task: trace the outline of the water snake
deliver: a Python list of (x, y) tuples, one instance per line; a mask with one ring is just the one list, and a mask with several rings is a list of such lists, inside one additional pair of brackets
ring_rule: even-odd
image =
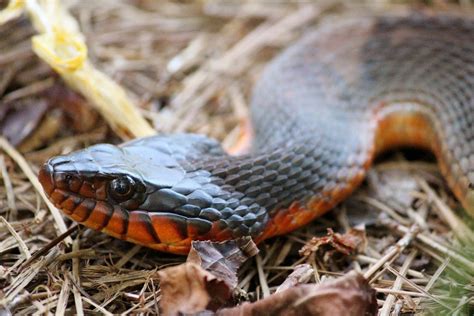
[(186, 254), (192, 241), (201, 239), (219, 241), (250, 235), (257, 241), (292, 231), (328, 211), (352, 193), (362, 181), (375, 156), (385, 150), (401, 146), (413, 146), (431, 150), (436, 156), (441, 172), (455, 195), (470, 214), (474, 214), (474, 21), (465, 17), (411, 14), (366, 18), (352, 18), (336, 23), (330, 23), (304, 36), (270, 63), (257, 82), (251, 101), (251, 114), (254, 136), (252, 150), (244, 155), (230, 155), (214, 140), (196, 134), (169, 134), (134, 140), (120, 145), (100, 144), (66, 155), (51, 158), (41, 169), (39, 179), (52, 202), (73, 220), (118, 238), (163, 251)]

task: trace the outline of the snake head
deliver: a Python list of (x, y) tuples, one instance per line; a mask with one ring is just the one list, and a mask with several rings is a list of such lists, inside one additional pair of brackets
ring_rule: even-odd
[[(92, 203), (106, 202), (109, 206), (117, 205), (129, 210), (138, 208), (145, 198), (146, 192), (146, 186), (143, 175), (130, 164), (125, 162), (126, 153), (116, 146), (105, 144), (99, 144), (87, 149), (49, 159), (40, 170), (39, 179), (47, 195), (56, 206), (79, 222), (85, 221), (89, 215), (86, 210), (93, 210)], [(82, 208), (80, 204), (86, 204), (90, 207)], [(79, 214), (75, 213), (80, 210), (84, 210)]]
[(243, 194), (227, 190), (220, 178), (214, 176), (208, 171), (195, 165), (196, 159), (216, 155), (225, 155), (215, 141), (196, 135), (175, 135), (173, 136), (158, 136), (137, 140), (118, 146), (107, 144), (96, 145), (65, 155), (54, 157), (47, 161), (40, 170), (39, 179), (49, 199), (70, 218), (88, 227), (105, 232), (115, 237), (157, 249), (177, 253), (184, 253), (188, 250), (191, 240), (201, 239), (220, 240), (247, 235), (262, 229), (263, 221), (257, 220), (266, 216), (266, 212), (254, 207), (245, 220), (242, 216), (233, 216)]

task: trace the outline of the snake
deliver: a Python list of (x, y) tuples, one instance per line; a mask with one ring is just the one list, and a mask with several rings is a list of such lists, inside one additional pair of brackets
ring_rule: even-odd
[(257, 243), (274, 236), (286, 234), (308, 223), (332, 209), (352, 194), (363, 181), (375, 158), (385, 151), (407, 146), (432, 151), (437, 161), (440, 172), (455, 196), (469, 215), (474, 215), (474, 20), (466, 16), (444, 14), (410, 13), (355, 17), (329, 20), (309, 30), (268, 64), (259, 76), (250, 98), (250, 114), (252, 143), (249, 151), (238, 155), (228, 153), (216, 140), (202, 135), (189, 133), (163, 134), (132, 140), (119, 145), (97, 144), (72, 153), (51, 158), (40, 168), (39, 180), (52, 203), (74, 221), (117, 238), (165, 252), (186, 255), (193, 240), (225, 241), (249, 236)]

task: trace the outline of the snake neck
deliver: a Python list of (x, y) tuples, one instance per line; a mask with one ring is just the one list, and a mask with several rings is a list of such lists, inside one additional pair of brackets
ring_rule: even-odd
[[(271, 218), (278, 210), (287, 208), (296, 201), (302, 205), (307, 204), (308, 200), (315, 197), (328, 198), (336, 191), (343, 191), (349, 188), (354, 178), (360, 177), (366, 167), (364, 163), (369, 160), (365, 151), (351, 151), (351, 138), (336, 145), (330, 144), (324, 135), (312, 135), (306, 138), (301, 135), (299, 139), (294, 138), (277, 144), (268, 144), (249, 154), (240, 156), (210, 157), (195, 163), (194, 168), (210, 171), (211, 181), (225, 190), (237, 192), (241, 195), (239, 203), (246, 206), (255, 203), (266, 209)], [(363, 135), (354, 135), (354, 137), (363, 138)], [(347, 162), (351, 163), (349, 168)]]

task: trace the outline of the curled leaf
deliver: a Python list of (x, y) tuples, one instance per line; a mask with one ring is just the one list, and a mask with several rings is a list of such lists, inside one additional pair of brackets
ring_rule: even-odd
[(352, 228), (347, 232), (343, 234), (335, 233), (332, 229), (328, 228), (327, 236), (321, 237), (314, 237), (304, 245), (300, 251), (300, 254), (304, 256), (308, 256), (321, 249), (327, 259), (331, 258), (335, 253), (339, 253), (345, 256), (348, 256), (364, 250), (367, 244), (365, 229)]
[(237, 307), (224, 309), (218, 311), (217, 315), (222, 316), (230, 316), (237, 315), (241, 316), (254, 315), (295, 315), (342, 316), (377, 315), (377, 303), (375, 292), (364, 277), (356, 272), (351, 272), (344, 276), (318, 285), (314, 284), (303, 284), (272, 295), (262, 300), (252, 303), (245, 303)]
[(242, 238), (240, 239), (221, 242), (199, 241), (194, 241), (187, 260), (189, 262), (193, 262), (200, 265), (206, 270), (210, 272), (227, 283), (231, 288), (235, 288), (238, 282), (237, 277), (237, 271), (240, 267), (248, 258), (258, 254), (258, 249), (251, 238)]
[(232, 301), (232, 293), (237, 284), (237, 271), (243, 262), (257, 253), (258, 249), (250, 238), (241, 239), (222, 242), (196, 241), (192, 243), (192, 247), (188, 256), (187, 262), (177, 266), (164, 269), (159, 271), (162, 298), (160, 304), (164, 315), (177, 315), (181, 313), (196, 313), (208, 310), (215, 311), (219, 308), (229, 305)]
[(17, 146), (31, 134), (38, 125), (48, 109), (48, 104), (45, 99), (35, 98), (28, 98), (18, 102), (13, 102), (5, 104), (0, 104), (0, 133), (10, 141), (13, 145)]
[(231, 298), (232, 294), (232, 289), (224, 282), (205, 270), (197, 264), (191, 262), (187, 262), (180, 265), (163, 269), (158, 272), (160, 279), (160, 284), (162, 295), (160, 303), (161, 308), (164, 315), (178, 315), (181, 313), (196, 313), (207, 309), (216, 311), (218, 308), (225, 305)]

